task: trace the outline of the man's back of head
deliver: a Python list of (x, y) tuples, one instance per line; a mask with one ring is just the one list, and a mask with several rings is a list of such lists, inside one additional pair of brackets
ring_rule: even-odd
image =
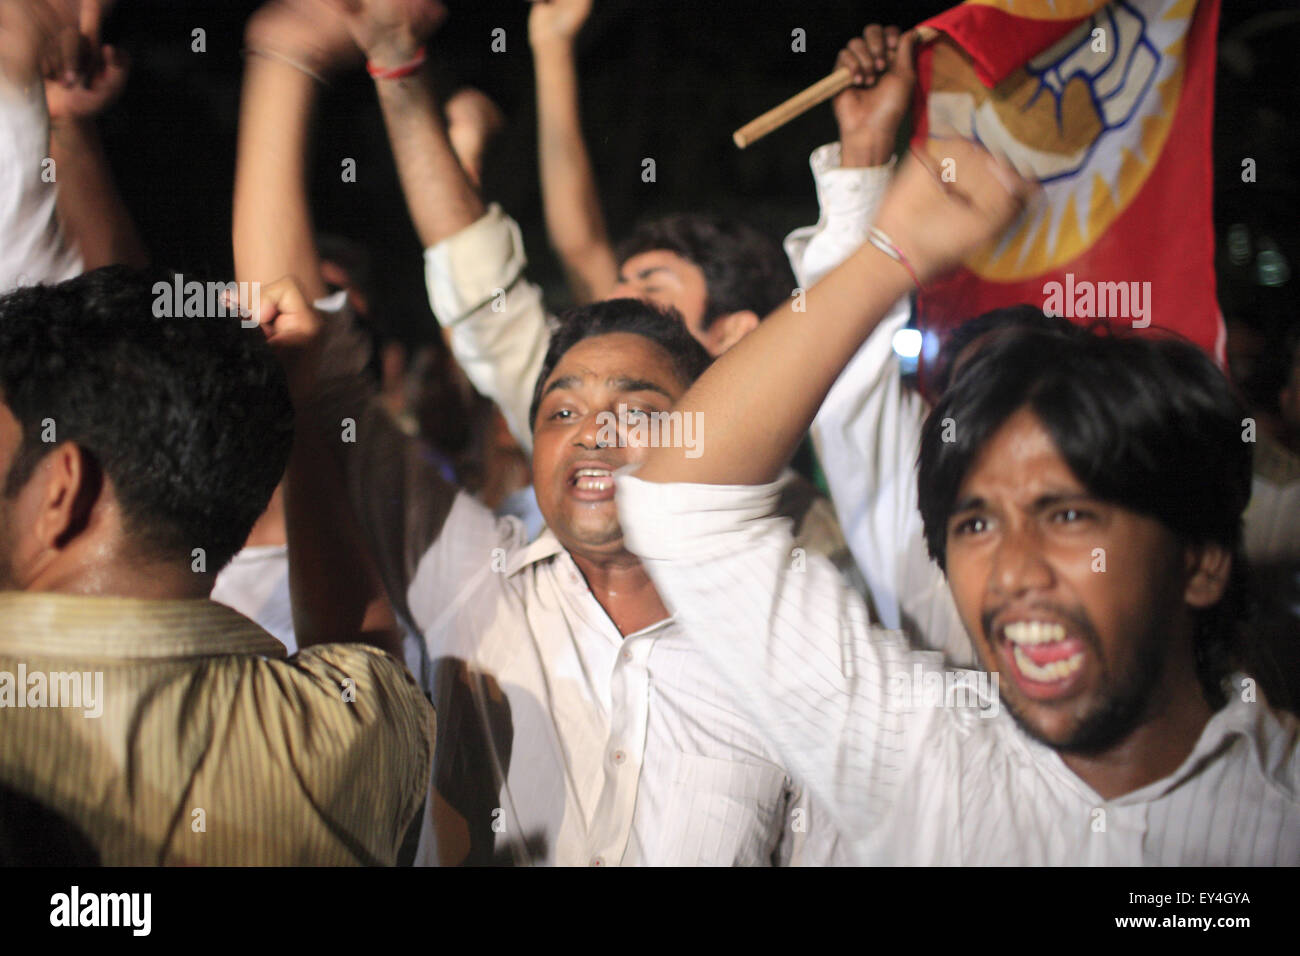
[(176, 309), (174, 276), (110, 266), (56, 285), (19, 288), (0, 300), (0, 588), (97, 592), (141, 597), (206, 596), (214, 576), (240, 547), (283, 473), (292, 437), (292, 410), (283, 374), (258, 328), (243, 328), (237, 311), (207, 296), (193, 309)]

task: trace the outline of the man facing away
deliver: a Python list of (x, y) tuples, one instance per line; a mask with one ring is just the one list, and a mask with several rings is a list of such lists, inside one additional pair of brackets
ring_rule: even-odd
[[(383, 651), (357, 643), (321, 643), (302, 631), (302, 652), (286, 661), (282, 645), (248, 619), (207, 599), (215, 575), (240, 547), (282, 475), (292, 439), (292, 410), (284, 378), (258, 328), (242, 328), (239, 315), (177, 316), (157, 307), (157, 287), (171, 290), (171, 277), (110, 266), (55, 285), (22, 288), (0, 299), (0, 784), (44, 805), (84, 833), (108, 865), (392, 864), (422, 801), (431, 759), (434, 714), (403, 665)], [(363, 621), (339, 622), (354, 642)]]

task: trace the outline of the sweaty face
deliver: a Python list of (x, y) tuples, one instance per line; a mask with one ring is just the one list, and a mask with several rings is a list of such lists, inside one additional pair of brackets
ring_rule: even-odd
[(704, 274), (699, 267), (672, 252), (653, 250), (632, 256), (621, 265), (618, 284), (607, 298), (637, 298), (661, 307), (669, 306), (681, 313), (689, 333), (709, 349), (708, 334), (702, 329), (708, 298), (708, 291)]
[(1124, 738), (1159, 703), (1173, 636), (1189, 626), (1183, 553), (1174, 535), (1157, 521), (1092, 497), (1074, 475), (1033, 412), (1022, 408), (986, 443), (961, 485), (947, 531), (947, 570), (957, 607), (987, 670), (998, 673), (1002, 700), (1027, 733), (1064, 751), (1087, 752), (1104, 749)]
[(582, 340), (564, 355), (546, 381), (534, 428), (533, 476), (539, 507), (550, 529), (570, 552), (595, 557), (616, 554), (624, 550), (614, 497), (613, 471), (644, 459), (648, 449), (626, 430), (651, 414), (668, 412), (685, 389), (676, 376), (667, 352), (643, 336), (627, 333), (613, 333)]

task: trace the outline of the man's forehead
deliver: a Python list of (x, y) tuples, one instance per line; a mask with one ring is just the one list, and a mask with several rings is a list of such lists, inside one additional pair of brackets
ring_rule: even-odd
[[(984, 493), (995, 489), (1012, 490), (1017, 499), (1036, 500), (1042, 497), (1087, 494), (1087, 490), (1078, 479), (1060, 451), (1051, 435), (1032, 411), (1023, 408), (1010, 417), (983, 444), (964, 477), (958, 493), (959, 498), (982, 497)], [(959, 418), (955, 426), (961, 428)]]
[(619, 271), (621, 281), (631, 281), (650, 278), (657, 273), (678, 276), (696, 267), (685, 258), (674, 252), (665, 250), (648, 250), (633, 254), (621, 263)]
[(547, 383), (547, 391), (560, 387), (565, 388), (599, 384), (623, 390), (651, 383), (666, 394), (672, 394), (679, 388), (672, 366), (671, 357), (663, 347), (645, 337), (631, 333), (611, 333), (585, 339), (570, 348), (558, 362)]

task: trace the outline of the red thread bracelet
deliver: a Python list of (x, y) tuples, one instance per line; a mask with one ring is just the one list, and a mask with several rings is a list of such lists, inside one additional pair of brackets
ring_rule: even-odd
[(912, 265), (906, 256), (887, 234), (873, 226), (869, 230), (867, 239), (872, 245), (905, 268), (918, 290), (923, 287)]
[(378, 68), (372, 63), (368, 61), (366, 65), (367, 72), (373, 79), (400, 79), (410, 76), (419, 70), (426, 63), (426, 50), (422, 45), (411, 60), (398, 66), (387, 69)]

